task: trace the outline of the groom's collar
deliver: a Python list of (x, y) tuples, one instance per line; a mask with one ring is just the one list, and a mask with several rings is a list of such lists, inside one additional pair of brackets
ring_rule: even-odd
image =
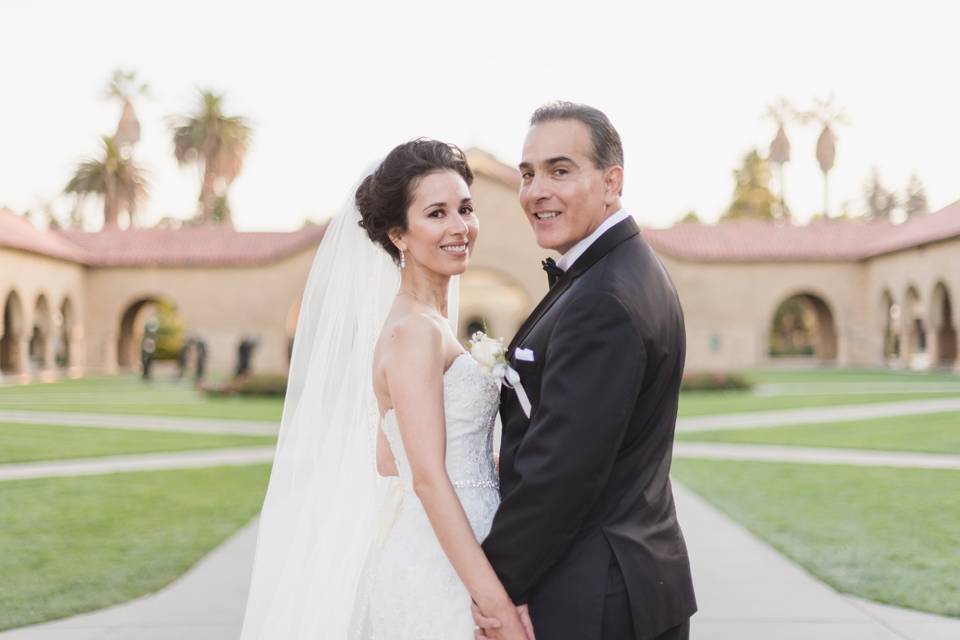
[(615, 223), (598, 237), (576, 260), (566, 272), (560, 276), (556, 283), (548, 292), (521, 326), (508, 347), (508, 351), (511, 351), (524, 340), (533, 327), (572, 283), (576, 279), (615, 247), (634, 236), (638, 235), (640, 231), (639, 227), (631, 216), (627, 215), (625, 218)]
[[(585, 272), (594, 264), (608, 253), (615, 247), (641, 232), (633, 216), (627, 215), (622, 219), (613, 225), (600, 235), (573, 263), (570, 267), (559, 279), (558, 285), (571, 282)], [(554, 290), (561, 287), (555, 285)]]
[(557, 260), (557, 266), (566, 271), (570, 268), (585, 251), (602, 235), (610, 228), (630, 216), (623, 208), (610, 215), (590, 234), (578, 242)]

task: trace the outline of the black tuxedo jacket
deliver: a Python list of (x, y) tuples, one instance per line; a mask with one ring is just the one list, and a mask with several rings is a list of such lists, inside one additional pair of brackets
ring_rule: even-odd
[[(529, 604), (538, 640), (588, 640), (600, 638), (608, 571), (619, 565), (627, 589), (637, 640), (654, 636), (686, 621), (696, 610), (687, 552), (676, 517), (669, 475), (680, 385), (685, 355), (685, 333), (681, 306), (667, 273), (630, 218), (611, 227), (590, 246), (560, 278), (521, 327), (507, 351), (533, 407), (530, 418), (525, 417), (515, 393), (504, 387), (500, 410), (503, 427), (500, 464), (501, 504), (482, 547), (514, 602)], [(517, 359), (516, 348), (532, 349), (534, 362)]]

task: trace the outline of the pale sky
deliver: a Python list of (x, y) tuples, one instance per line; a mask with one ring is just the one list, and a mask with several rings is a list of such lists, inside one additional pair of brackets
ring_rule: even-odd
[[(780, 95), (802, 107), (832, 93), (849, 114), (851, 126), (838, 128), (838, 160), (831, 176), (832, 210), (849, 201), (854, 212), (862, 209), (862, 185), (875, 164), (887, 186), (902, 189), (913, 171), (925, 182), (932, 210), (960, 199), (960, 99), (957, 8), (950, 2), (773, 1), (571, 2), (337, 2), (170, 0), (164, 2), (0, 0), (0, 22), (4, 27), (0, 65), (0, 205), (21, 211), (49, 199), (63, 212), (71, 202), (60, 195), (77, 161), (98, 151), (98, 135), (114, 131), (120, 107), (101, 96), (114, 68), (134, 68), (151, 86), (153, 97), (137, 104), (144, 136), (135, 153), (152, 181), (143, 216), (148, 223), (166, 215), (188, 217), (195, 211), (199, 182), (196, 171), (176, 167), (167, 117), (193, 107), (197, 86), (226, 92), (228, 112), (249, 117), (256, 132), (243, 172), (230, 191), (236, 226), (242, 230), (288, 230), (336, 212), (363, 171), (396, 144), (420, 135), (485, 149), (511, 165), (517, 163), (530, 112), (542, 102), (564, 98), (604, 109), (622, 135), (626, 154), (625, 206), (645, 225), (667, 226), (692, 208), (705, 220), (715, 220), (731, 201), (732, 171), (751, 146), (765, 151), (777, 127), (761, 115)], [(823, 182), (814, 155), (816, 125), (788, 127), (794, 156), (786, 171), (788, 204), (802, 221), (821, 208)]]

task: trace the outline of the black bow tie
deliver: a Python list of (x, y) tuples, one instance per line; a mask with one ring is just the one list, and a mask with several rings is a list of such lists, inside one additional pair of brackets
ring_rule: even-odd
[(547, 273), (549, 286), (551, 289), (565, 272), (563, 269), (558, 266), (553, 258), (548, 258), (542, 261), (542, 268)]

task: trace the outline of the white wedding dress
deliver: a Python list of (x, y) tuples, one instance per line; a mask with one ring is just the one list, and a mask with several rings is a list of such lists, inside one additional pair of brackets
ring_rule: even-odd
[[(241, 640), (472, 640), (470, 597), (443, 552), (412, 486), (410, 469), (392, 411), (381, 420), (371, 381), (374, 348), (399, 287), (399, 271), (387, 253), (368, 239), (351, 196), (342, 211), (329, 222), (308, 276), (300, 309), (276, 453), (261, 516)], [(492, 449), (493, 432), (499, 400), (499, 382), (466, 353), (457, 356), (443, 376), (446, 429), (446, 467), (478, 540), (487, 536), (499, 499)], [(397, 461), (400, 478), (379, 478), (376, 468), (377, 430), (383, 428)], [(459, 293), (457, 276), (451, 278), (448, 301), (450, 327), (456, 332)]]
[[(412, 488), (411, 470), (403, 446), (395, 413), (391, 410), (384, 416), (382, 427), (396, 460), (403, 494), (396, 520), (388, 534), (373, 573), (369, 607), (373, 640), (469, 640), (473, 638), (473, 622), (470, 610), (470, 596), (443, 552), (421, 503)], [(499, 381), (481, 368), (471, 355), (465, 353), (458, 356), (443, 375), (443, 394), (446, 429), (446, 469), (478, 541), (482, 541), (488, 533), (499, 502), (498, 484), (492, 449), (494, 426), (499, 403)]]

